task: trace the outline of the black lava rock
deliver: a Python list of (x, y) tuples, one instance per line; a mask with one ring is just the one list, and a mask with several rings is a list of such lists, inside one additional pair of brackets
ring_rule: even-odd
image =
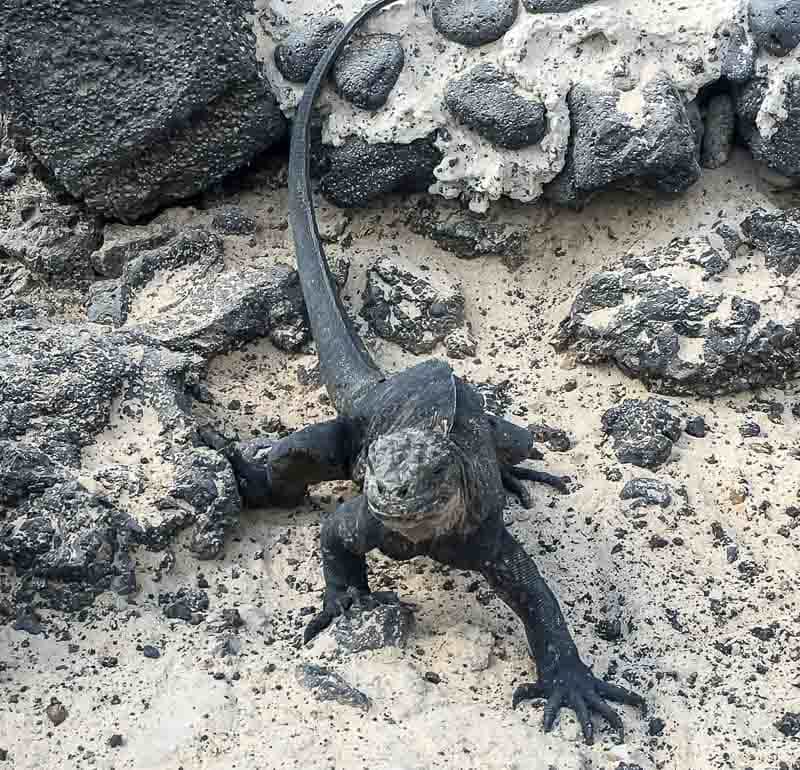
[(195, 625), (202, 621), (209, 606), (209, 596), (204, 590), (181, 588), (175, 594), (165, 593), (159, 593), (158, 602), (165, 616), (174, 619), (180, 619)]
[(569, 437), (565, 431), (561, 429), (552, 427), (543, 423), (538, 423), (527, 426), (535, 442), (546, 443), (552, 451), (561, 452), (569, 451), (571, 445)]
[(276, 66), (283, 77), (292, 82), (304, 83), (309, 79), (322, 55), (337, 33), (343, 26), (342, 22), (333, 17), (324, 16), (311, 20), (306, 24), (290, 31), (276, 47), (274, 53), (274, 59)]
[(753, 422), (748, 422), (740, 426), (739, 430), (742, 437), (747, 438), (752, 438), (757, 437), (761, 435), (761, 428), (757, 423)]
[(546, 109), (543, 103), (526, 98), (515, 91), (515, 81), (492, 64), (484, 64), (478, 66), (463, 76), (449, 83), (445, 92), (445, 102), (448, 108), (457, 119), (497, 146), (508, 149), (518, 149), (538, 143), (547, 132)]
[(775, 724), (776, 728), (784, 735), (787, 737), (795, 737), (800, 735), (800, 713), (786, 712)]
[(144, 657), (151, 659), (156, 659), (160, 658), (161, 654), (159, 649), (151, 645), (144, 645), (142, 648), (142, 653)]
[(729, 94), (718, 94), (710, 100), (705, 111), (705, 130), (703, 136), (701, 159), (701, 164), (704, 168), (715, 169), (727, 163), (732, 149), (735, 130), (735, 110), (732, 98)]
[[(700, 270), (699, 280), (724, 268), (729, 258), (727, 251), (718, 250), (706, 237), (695, 236), (677, 239), (644, 255), (630, 255), (623, 258), (623, 270), (597, 273), (580, 289), (568, 317), (562, 321), (553, 344), (559, 349), (573, 349), (580, 363), (613, 362), (626, 374), (639, 378), (652, 390), (667, 394), (717, 395), (769, 384), (780, 385), (800, 370), (800, 319), (767, 303), (761, 305), (749, 297), (696, 288), (692, 281), (675, 281), (672, 272)], [(715, 313), (724, 300), (730, 310), (721, 318)], [(754, 259), (751, 269), (761, 269)]]
[(212, 227), (216, 230), (225, 234), (238, 235), (249, 235), (254, 233), (256, 229), (256, 225), (255, 220), (239, 208), (235, 206), (227, 206), (216, 212), (212, 220)]
[(682, 98), (667, 75), (659, 74), (641, 87), (641, 106), (637, 108), (637, 120), (632, 120), (630, 115), (619, 111), (619, 105), (624, 93), (616, 89), (601, 90), (581, 84), (575, 85), (567, 96), (572, 124), (565, 165), (559, 175), (545, 187), (545, 197), (559, 204), (579, 208), (596, 192), (608, 189), (634, 189), (644, 188), (673, 193), (685, 190), (699, 178), (701, 172), (696, 153), (696, 135)]
[(662, 719), (655, 717), (649, 720), (648, 725), (648, 734), (652, 736), (658, 736), (662, 735), (665, 728), (666, 724)]
[(635, 499), (645, 504), (658, 505), (662, 507), (668, 507), (671, 501), (671, 494), (669, 486), (665, 483), (653, 478), (642, 477), (633, 479), (627, 482), (624, 486), (619, 496), (623, 500)]
[(702, 438), (706, 436), (708, 429), (705, 419), (701, 416), (696, 416), (686, 421), (685, 432), (689, 435), (696, 438)]
[(741, 222), (741, 228), (748, 243), (763, 252), (767, 266), (775, 270), (781, 275), (790, 276), (800, 267), (800, 208), (769, 213), (757, 208)]
[(446, 38), (466, 46), (477, 47), (498, 40), (508, 31), (515, 21), (518, 11), (518, 0), (433, 0), (431, 11), (433, 24), (436, 30)]
[(751, 33), (758, 45), (776, 56), (785, 56), (795, 48), (800, 42), (800, 3), (796, 0), (750, 0), (749, 7), (749, 21)]
[(721, 76), (731, 82), (738, 84), (744, 84), (752, 78), (755, 72), (755, 62), (758, 50), (756, 45), (743, 25), (739, 24), (729, 25), (725, 23), (722, 30), (718, 31), (717, 36), (719, 43), (719, 54), (721, 65)]
[[(259, 68), (255, 53), (255, 36), (246, 16), (246, 3), (211, 0), (177, 0), (167, 3), (151, 0), (121, 5), (89, 0), (65, 11), (59, 4), (19, 0), (4, 13), (4, 106), (13, 134), (22, 136), (37, 158), (73, 197), (84, 200), (91, 211), (114, 219), (132, 222), (172, 202), (200, 193), (244, 165), (286, 134), (286, 122)], [(54, 77), (42, 77), (41, 62), (48, 62)]]
[(413, 231), (434, 240), (439, 247), (460, 257), (469, 258), (488, 255), (495, 255), (505, 257), (505, 264), (514, 264), (522, 258), (530, 238), (530, 230), (517, 224), (486, 221), (483, 217), (458, 210), (442, 213), (439, 209), (439, 204), (433, 206), (427, 201), (421, 201), (408, 217), (408, 224)]
[(111, 748), (119, 748), (124, 744), (124, 740), (122, 734), (114, 734), (109, 737), (108, 742), (108, 746)]
[(441, 161), (442, 154), (435, 146), (432, 137), (416, 140), (407, 145), (390, 143), (370, 144), (359, 139), (350, 139), (340, 146), (324, 148), (327, 168), (321, 179), (321, 191), (333, 203), (344, 208), (361, 206), (381, 195), (397, 192), (425, 192), (434, 181), (434, 170)]
[(410, 608), (400, 603), (394, 603), (379, 606), (373, 609), (356, 612), (338, 618), (333, 628), (333, 635), (341, 649), (354, 653), (390, 647), (404, 647), (407, 639), (413, 627), (413, 614)]
[(396, 258), (385, 256), (380, 258), (368, 269), (362, 315), (379, 336), (398, 344), (408, 351), (418, 354), (430, 352), (452, 333), (462, 328), (465, 322), (465, 299), (461, 285), (441, 268), (430, 266), (425, 270)]
[(772, 170), (794, 182), (800, 181), (800, 143), (797, 138), (800, 134), (800, 75), (787, 76), (782, 91), (783, 103), (771, 111), (775, 116), (773, 129), (768, 136), (762, 136), (758, 130), (757, 118), (767, 90), (767, 80), (756, 77), (738, 90), (736, 95), (737, 125), (740, 134), (756, 159), (764, 163)]
[(296, 667), (296, 678), (301, 685), (312, 691), (313, 695), (320, 701), (329, 700), (334, 700), (340, 704), (360, 708), (366, 711), (371, 707), (371, 701), (364, 693), (350, 685), (339, 675), (327, 668), (309, 664), (304, 664)]
[(526, 10), (531, 13), (562, 13), (572, 11), (594, 2), (596, 0), (523, 0), (523, 4)]
[(333, 80), (337, 93), (361, 109), (376, 110), (384, 105), (402, 70), (405, 59), (404, 49), (398, 36), (390, 34), (375, 34), (364, 36), (350, 43), (336, 61), (333, 71)]
[(668, 402), (662, 399), (649, 398), (645, 401), (634, 399), (626, 399), (621, 404), (606, 411), (602, 417), (602, 430), (614, 438), (614, 450), (620, 462), (633, 464), (639, 467), (656, 468), (669, 458), (673, 444), (681, 436), (682, 428), (679, 418), (672, 411)]

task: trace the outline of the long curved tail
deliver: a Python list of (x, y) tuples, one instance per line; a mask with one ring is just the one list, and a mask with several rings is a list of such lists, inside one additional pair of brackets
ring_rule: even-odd
[(310, 127), (313, 104), (336, 59), (355, 30), (369, 15), (396, 0), (378, 0), (362, 10), (341, 29), (316, 66), (308, 82), (298, 107), (292, 131), (289, 168), (289, 218), (295, 244), (296, 258), (302, 288), (320, 361), (321, 377), (339, 413), (348, 414), (353, 395), (382, 376), (355, 330), (340, 301), (321, 243), (314, 211), (310, 181)]

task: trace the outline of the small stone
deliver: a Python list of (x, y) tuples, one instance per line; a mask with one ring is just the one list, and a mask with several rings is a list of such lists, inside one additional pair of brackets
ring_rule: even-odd
[(364, 693), (351, 686), (339, 675), (327, 668), (310, 664), (298, 665), (295, 671), (296, 677), (301, 685), (311, 690), (315, 697), (319, 700), (334, 700), (341, 704), (360, 708), (366, 711), (371, 707), (371, 701)]
[(790, 276), (800, 267), (800, 207), (776, 212), (768, 212), (757, 208), (742, 221), (741, 228), (749, 244), (763, 252), (766, 265), (781, 275)]
[(235, 206), (228, 206), (215, 213), (212, 222), (212, 227), (216, 230), (225, 234), (238, 235), (249, 235), (254, 233), (256, 229), (256, 221), (239, 208)]
[(650, 547), (655, 550), (664, 548), (669, 545), (669, 541), (663, 537), (659, 535), (654, 535), (650, 537), (649, 543)]
[(283, 77), (292, 82), (303, 83), (309, 79), (316, 65), (335, 36), (344, 25), (336, 18), (324, 16), (315, 19), (303, 26), (290, 31), (286, 37), (275, 47), (274, 58), (276, 66)]
[(621, 638), (622, 634), (622, 629), (621, 622), (618, 618), (611, 620), (605, 619), (598, 622), (595, 627), (595, 631), (600, 638), (606, 641), (615, 641)]
[(441, 677), (434, 672), (429, 671), (424, 674), (424, 679), (429, 682), (433, 684), (437, 684), (441, 683)]
[(449, 110), (457, 119), (496, 146), (507, 149), (519, 149), (538, 143), (545, 135), (547, 128), (545, 107), (543, 103), (524, 97), (515, 91), (515, 81), (492, 64), (483, 64), (476, 67), (463, 76), (449, 83), (445, 92), (445, 102)]
[(355, 653), (389, 647), (404, 647), (413, 626), (413, 613), (409, 607), (398, 602), (378, 606), (373, 609), (341, 616), (337, 619), (333, 628), (333, 635), (340, 647), (348, 652)]
[(145, 657), (151, 659), (156, 659), (160, 658), (161, 654), (158, 648), (151, 645), (144, 645), (142, 648), (142, 652)]
[(754, 422), (750, 421), (740, 426), (739, 430), (742, 437), (747, 438), (751, 438), (756, 437), (761, 435), (761, 429), (759, 425)]
[(663, 734), (664, 729), (666, 725), (662, 719), (656, 717), (650, 719), (648, 725), (648, 734), (651, 736), (659, 736)]
[(445, 38), (469, 47), (477, 47), (500, 39), (512, 26), (518, 14), (518, 0), (433, 0), (431, 14), (434, 27)]
[(795, 0), (750, 0), (749, 15), (750, 31), (757, 44), (776, 56), (785, 56), (800, 44), (800, 3)]
[(606, 411), (602, 417), (602, 430), (614, 438), (614, 450), (619, 461), (646, 468), (655, 468), (664, 463), (670, 456), (673, 444), (680, 437), (682, 430), (681, 422), (673, 413), (669, 403), (663, 399), (649, 398), (645, 401), (634, 399), (625, 399), (621, 404)]
[(702, 438), (706, 436), (708, 429), (705, 419), (701, 416), (695, 416), (686, 421), (685, 432), (689, 435), (696, 438)]
[(763, 627), (759, 626), (755, 626), (750, 631), (751, 635), (763, 642), (769, 641), (775, 638), (776, 635), (775, 630), (772, 626)]
[(523, 0), (523, 4), (526, 10), (530, 13), (563, 13), (572, 11), (594, 2), (594, 0)]
[(564, 430), (558, 428), (554, 428), (544, 423), (529, 424), (529, 429), (535, 442), (546, 443), (551, 450), (557, 452), (564, 452), (569, 450), (571, 445), (570, 440), (567, 434)]
[(646, 504), (658, 505), (663, 508), (668, 506), (671, 502), (671, 495), (669, 486), (664, 482), (651, 478), (642, 477), (632, 479), (626, 483), (620, 493), (620, 498), (623, 500), (635, 499), (640, 500)]
[(0, 761), (6, 762), (9, 756), (9, 752), (5, 749), (1, 749), (0, 747)]
[(102, 667), (107, 668), (113, 668), (117, 666), (118, 662), (117, 657), (113, 656), (102, 656), (100, 659), (100, 663)]
[(336, 61), (333, 72), (333, 80), (338, 93), (357, 107), (368, 110), (377, 110), (385, 104), (402, 70), (405, 59), (404, 49), (398, 36), (390, 34), (375, 34), (364, 36), (350, 43)]
[(54, 726), (58, 726), (66, 720), (68, 716), (68, 712), (64, 705), (57, 700), (53, 699), (46, 709), (46, 713), (51, 722)]
[(124, 744), (124, 740), (122, 735), (118, 734), (113, 734), (108, 740), (108, 745), (112, 748), (116, 748), (120, 747)]
[(775, 724), (776, 728), (784, 735), (787, 737), (795, 737), (800, 735), (800, 713), (786, 712)]

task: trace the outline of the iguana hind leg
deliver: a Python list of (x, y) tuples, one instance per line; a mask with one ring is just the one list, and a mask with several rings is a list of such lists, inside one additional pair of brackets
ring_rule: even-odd
[(516, 496), (525, 509), (532, 506), (532, 496), (522, 481), (531, 481), (545, 484), (553, 487), (564, 493), (568, 491), (566, 478), (524, 467), (518, 467), (518, 464), (528, 459), (543, 459), (543, 457), (533, 445), (533, 439), (530, 431), (506, 420), (491, 415), (487, 415), (501, 471), (501, 476), (505, 489)]
[(210, 427), (199, 431), (205, 443), (225, 455), (232, 464), (243, 499), (249, 507), (276, 505), (294, 506), (302, 502), (309, 486), (322, 482), (350, 478), (351, 466), (358, 450), (356, 436), (351, 422), (344, 419), (336, 419), (306, 427), (278, 440), (259, 438), (243, 442), (231, 442)]

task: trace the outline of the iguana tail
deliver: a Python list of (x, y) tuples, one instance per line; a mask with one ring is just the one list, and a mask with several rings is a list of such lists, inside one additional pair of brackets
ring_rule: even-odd
[(297, 110), (292, 131), (289, 168), (289, 218), (294, 240), (299, 274), (320, 362), (321, 377), (339, 413), (348, 414), (353, 395), (380, 378), (381, 374), (356, 332), (341, 303), (322, 247), (313, 206), (310, 178), (310, 127), (313, 104), (325, 79), (348, 40), (364, 19), (377, 10), (397, 0), (378, 0), (365, 8), (341, 29), (316, 66), (308, 82)]

